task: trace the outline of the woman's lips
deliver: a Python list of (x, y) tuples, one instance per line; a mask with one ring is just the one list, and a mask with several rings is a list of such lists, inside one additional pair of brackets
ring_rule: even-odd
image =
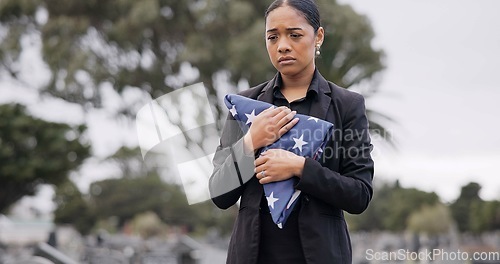
[(279, 64), (282, 65), (289, 65), (294, 63), (295, 61), (295, 59), (290, 57), (286, 57), (284, 58), (280, 58), (278, 61)]

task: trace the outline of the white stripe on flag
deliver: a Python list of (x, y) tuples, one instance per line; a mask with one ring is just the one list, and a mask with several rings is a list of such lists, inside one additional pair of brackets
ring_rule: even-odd
[(300, 190), (296, 190), (293, 194), (290, 200), (287, 205), (286, 209), (289, 209), (290, 207), (296, 199), (297, 199), (301, 192)]

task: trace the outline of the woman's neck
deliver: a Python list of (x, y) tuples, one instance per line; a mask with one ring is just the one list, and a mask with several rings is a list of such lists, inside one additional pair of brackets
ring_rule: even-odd
[(312, 70), (305, 70), (298, 74), (292, 76), (286, 75), (281, 74), (282, 81), (282, 85), (281, 92), (289, 102), (305, 97), (306, 94), (312, 80), (314, 73), (315, 68), (312, 68)]

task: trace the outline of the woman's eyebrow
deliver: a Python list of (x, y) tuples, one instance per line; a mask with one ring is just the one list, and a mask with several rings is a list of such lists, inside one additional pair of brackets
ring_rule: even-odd
[[(289, 31), (302, 30), (303, 30), (302, 28), (298, 27), (293, 27), (292, 28), (288, 28), (285, 30)], [(270, 29), (266, 31), (267, 33), (279, 31), (278, 30), (277, 28), (273, 28), (271, 29)]]

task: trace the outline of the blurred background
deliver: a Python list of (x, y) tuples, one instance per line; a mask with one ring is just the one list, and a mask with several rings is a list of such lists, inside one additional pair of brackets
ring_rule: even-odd
[[(219, 129), (228, 113), (221, 101), (225, 94), (241, 91), (271, 78), (275, 73), (265, 50), (263, 14), (271, 0), (122, 0), (116, 1), (0, 0), (0, 263), (224, 263), (228, 240), (238, 208), (219, 210), (209, 201), (189, 205), (172, 159), (164, 156), (142, 156), (135, 125), (136, 113), (152, 100), (188, 85), (203, 82)], [(429, 1), (387, 0), (318, 0), (327, 36), (316, 64), (325, 78), (365, 96), (374, 147), (373, 156), (376, 162), (375, 195), (369, 209), (361, 215), (346, 215), (352, 237), (354, 263), (379, 263), (381, 259), (370, 259), (366, 252), (393, 252), (399, 249), (415, 252), (436, 249), (452, 252), (486, 252), (482, 260), (452, 261), (446, 263), (500, 263), (500, 177), (497, 166), (500, 160), (499, 113), (500, 88), (497, 79), (500, 67), (499, 1), (493, 0)], [(212, 132), (202, 130), (199, 137), (185, 136), (183, 143), (187, 149), (206, 148), (202, 140)], [(170, 125), (183, 128), (181, 110), (169, 116)], [(172, 110), (187, 107), (172, 102)], [(406, 263), (403, 259), (383, 263)], [(416, 260), (411, 263), (429, 263)]]

